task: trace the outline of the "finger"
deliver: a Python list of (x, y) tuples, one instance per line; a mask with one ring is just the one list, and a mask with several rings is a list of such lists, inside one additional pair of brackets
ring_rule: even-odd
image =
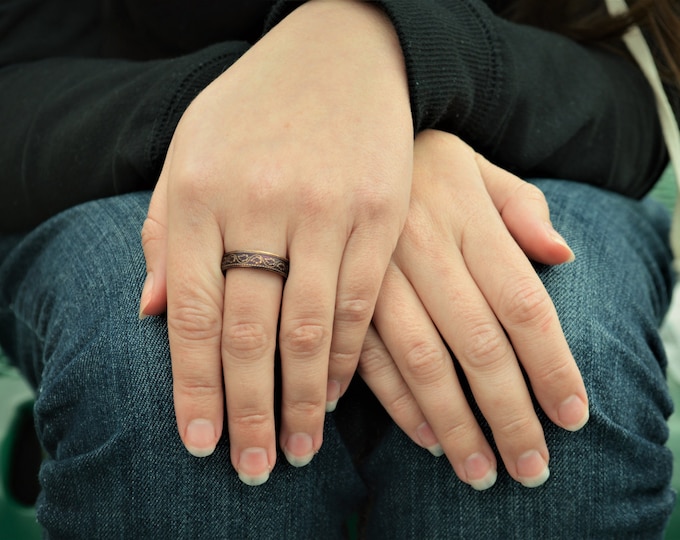
[[(544, 411), (552, 421), (565, 429), (574, 431), (580, 429), (588, 421), (588, 399), (584, 384), (561, 327), (556, 310), (545, 288), (529, 263), (518, 252), (515, 257), (508, 257), (503, 268), (496, 267), (492, 273), (488, 267), (490, 260), (486, 254), (472, 254), (469, 260), (475, 280), (483, 284), (482, 290), (511, 340), (515, 351), (527, 373), (535, 394)], [(475, 242), (473, 233), (468, 236), (470, 242)]]
[(550, 218), (549, 207), (542, 192), (537, 187), (522, 180), (508, 172), (492, 164), (477, 154), (477, 162), (488, 191), (507, 228), (513, 237), (529, 258), (541, 263), (553, 265), (573, 261), (575, 257), (573, 252), (561, 235), (553, 228)]
[(175, 410), (179, 433), (189, 452), (199, 457), (208, 455), (213, 452), (222, 431), (224, 402), (222, 386), (220, 351), (224, 281), (220, 268), (223, 245), (221, 230), (202, 206), (190, 203), (187, 191), (191, 192), (190, 182), (178, 181), (168, 198), (168, 220), (174, 225), (168, 229), (167, 270), (168, 330), (172, 363)]
[(298, 231), (290, 243), (290, 272), (283, 295), (279, 340), (282, 368), (282, 395), (280, 444), (289, 462), (295, 466), (303, 466), (309, 463), (322, 444), (327, 391), (328, 367), (338, 275), (345, 239), (323, 231)]
[(442, 456), (444, 452), (430, 425), (429, 425), (418, 404), (387, 349), (374, 327), (370, 326), (367, 332), (359, 361), (358, 372), (391, 417), (395, 422), (415, 443), (431, 452), (436, 457)]
[[(495, 213), (477, 212), (466, 224), (458, 239), (462, 252), (466, 253), (465, 261), (475, 281), (511, 340), (513, 348), (526, 371), (539, 403), (552, 421), (566, 429), (575, 430), (583, 426), (588, 418), (587, 396), (580, 374), (564, 336), (553, 304), (543, 285), (528, 261), (509, 237), (508, 231)], [(539, 485), (541, 478), (547, 478), (547, 450), (536, 434), (524, 441), (536, 441), (536, 446), (523, 452), (517, 457), (518, 446), (507, 454), (516, 457), (508, 466), (527, 485)], [(487, 370), (494, 365), (493, 358), (504, 356), (498, 352), (505, 348), (504, 340), (499, 341), (495, 329), (489, 337), (487, 330), (481, 333), (490, 362), (482, 365)], [(526, 417), (522, 418), (517, 410), (515, 415), (508, 417), (499, 428), (507, 433), (508, 429), (528, 426)], [(488, 247), (484, 250), (472, 249), (481, 243)], [(537, 473), (543, 465), (540, 461), (545, 461), (545, 474)], [(503, 445), (499, 442), (499, 448), (504, 456)], [(500, 253), (503, 264), (498, 263)]]
[[(434, 158), (424, 170), (425, 177), (415, 177), (410, 213), (394, 258), (411, 283), (445, 341), (450, 346), (464, 371), (477, 404), (492, 430), (498, 449), (511, 476), (527, 486), (539, 485), (547, 479), (549, 455), (540, 423), (537, 417), (518, 361), (503, 329), (482, 290), (482, 282), (471, 275), (471, 255), (487, 254), (485, 263), (493, 269), (505, 265), (508, 257), (519, 257), (531, 268), (526, 258), (509, 234), (489, 197), (469, 148), (458, 144), (446, 144), (433, 147), (444, 151), (432, 153), (432, 146), (416, 146), (417, 157)], [(438, 143), (447, 142), (447, 138), (429, 137), (419, 141)], [(457, 213), (450, 212), (449, 208), (458, 208)], [(476, 234), (474, 241), (467, 236)]]
[[(445, 246), (440, 249), (441, 257), (428, 261), (428, 265), (412, 266), (401, 263), (410, 281), (416, 285), (418, 295), (426, 306), (430, 317), (462, 366), (477, 404), (492, 430), (496, 444), (510, 475), (527, 486), (539, 485), (547, 479), (549, 455), (540, 423), (537, 418), (517, 360), (503, 330), (470, 274), (456, 246)], [(473, 448), (469, 448), (470, 456), (476, 452)], [(524, 456), (532, 456), (529, 464)]]
[[(469, 245), (483, 240), (490, 243), (489, 250), (470, 251), (469, 262), (476, 280), (484, 284), (483, 291), (511, 339), (514, 348), (526, 369), (539, 402), (553, 422), (569, 430), (578, 430), (588, 421), (588, 401), (582, 378), (567, 344), (553, 304), (543, 285), (528, 261), (518, 253), (511, 254), (512, 247), (503, 227), (498, 227), (498, 234), (491, 236), (480, 232), (476, 226), (469, 227), (465, 237)], [(506, 201), (504, 206), (511, 221), (516, 218), (521, 220), (521, 214), (547, 216), (547, 204), (542, 193), (534, 186), (525, 183), (519, 185)], [(512, 184), (512, 178), (504, 177), (500, 169), (478, 158), (486, 184), (502, 181)], [(493, 257), (489, 254), (496, 249), (505, 249), (507, 254), (504, 265), (493, 265)], [(525, 211), (516, 210), (525, 206)], [(559, 249), (560, 241), (554, 244)], [(503, 218), (507, 226), (505, 214)]]
[(166, 275), (167, 223), (167, 173), (171, 158), (172, 144), (157, 183), (152, 195), (147, 216), (142, 228), (141, 235), (142, 245), (146, 262), (146, 269), (147, 273), (140, 300), (139, 318), (143, 319), (148, 316), (161, 314), (165, 311), (167, 304)]
[[(496, 477), (496, 459), (477, 422), (466, 399), (455, 372), (453, 361), (422, 303), (406, 278), (396, 266), (390, 264), (379, 297), (374, 322), (379, 333), (397, 364), (402, 375), (459, 478), (477, 489), (486, 489), (494, 484)], [(398, 318), (393, 313), (400, 313)]]
[(261, 269), (232, 268), (226, 271), (224, 296), (225, 304), (222, 334), (222, 356), (232, 463), (243, 482), (249, 485), (259, 485), (267, 480), (276, 460), (275, 422), (274, 415), (274, 361), (277, 326), (283, 283), (281, 276)]
[[(333, 411), (339, 398), (346, 390), (356, 370), (367, 330), (370, 324), (378, 294), (394, 245), (386, 244), (384, 239), (388, 232), (382, 233), (373, 227), (369, 230), (365, 229), (353, 232), (346, 247), (339, 275), (330, 353), (326, 412)], [(395, 242), (398, 234), (395, 230)]]

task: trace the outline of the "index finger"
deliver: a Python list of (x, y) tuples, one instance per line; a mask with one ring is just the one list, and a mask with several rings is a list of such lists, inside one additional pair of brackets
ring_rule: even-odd
[[(579, 430), (588, 421), (588, 398), (582, 378), (562, 330), (556, 310), (550, 297), (533, 267), (502, 223), (499, 216), (494, 216), (497, 226), (490, 231), (488, 226), (482, 229), (478, 223), (471, 222), (463, 237), (461, 249), (466, 253), (466, 261), (472, 275), (509, 337), (518, 358), (529, 376), (532, 389), (543, 409), (553, 422), (568, 430)], [(481, 242), (488, 247), (483, 250), (466, 249), (467, 244), (473, 245)], [(506, 253), (502, 261), (498, 261), (497, 253)]]

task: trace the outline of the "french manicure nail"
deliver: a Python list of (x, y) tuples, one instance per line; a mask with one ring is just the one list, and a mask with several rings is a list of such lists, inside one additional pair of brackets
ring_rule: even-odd
[(426, 421), (416, 428), (416, 433), (423, 447), (427, 449), (430, 453), (436, 457), (441, 457), (444, 453), (443, 449), (440, 444), (430, 425)]
[(237, 470), (240, 480), (244, 483), (250, 486), (257, 486), (263, 484), (269, 479), (270, 470), (267, 453), (265, 449), (252, 447), (246, 449), (241, 452)]
[(216, 436), (214, 426), (211, 421), (204, 419), (194, 419), (188, 424), (185, 435), (185, 441), (187, 450), (195, 457), (205, 457), (210, 455), (214, 452), (216, 445)]
[(341, 386), (339, 382), (335, 380), (329, 380), (327, 386), (327, 391), (326, 412), (331, 412), (335, 411), (340, 395)]
[(474, 453), (466, 459), (464, 466), (467, 476), (467, 480), (471, 487), (479, 491), (485, 490), (493, 486), (497, 479), (497, 470), (492, 466), (490, 461), (481, 453)]
[(283, 449), (283, 451), (289, 463), (295, 467), (302, 467), (310, 463), (315, 454), (313, 446), (313, 440), (310, 435), (303, 433), (295, 433), (289, 437)]
[(526, 487), (531, 488), (538, 487), (544, 484), (548, 479), (550, 474), (548, 466), (539, 452), (535, 450), (530, 450), (521, 455), (517, 462), (517, 472), (520, 483)]
[(570, 257), (564, 262), (573, 262), (575, 259), (575, 255), (566, 241), (554, 228), (551, 223), (545, 222), (544, 224), (547, 231), (552, 240), (557, 243), (567, 248), (570, 253)]
[(574, 395), (563, 401), (558, 410), (558, 417), (562, 426), (569, 431), (576, 431), (582, 428), (589, 420), (589, 412), (588, 407), (578, 396)]
[(153, 289), (153, 273), (149, 272), (147, 276), (143, 287), (140, 299), (139, 315), (139, 319), (143, 320), (149, 316), (145, 312), (145, 311), (149, 303), (151, 294)]

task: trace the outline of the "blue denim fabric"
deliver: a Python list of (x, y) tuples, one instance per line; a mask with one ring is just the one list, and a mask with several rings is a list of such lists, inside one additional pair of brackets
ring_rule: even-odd
[(210, 458), (194, 459), (182, 447), (175, 425), (166, 323), (162, 316), (138, 321), (138, 301), (145, 273), (139, 235), (150, 194), (136, 193), (84, 204), (53, 218), (23, 238), (0, 238), (0, 343), (37, 389), (35, 412), (38, 435), (48, 455), (39, 474), (43, 490), (37, 506), (38, 518), (51, 538), (212, 538), (340, 538), (347, 515), (360, 508), (367, 539), (507, 538), (660, 538), (675, 499), (670, 487), (672, 458), (665, 444), (671, 404), (664, 377), (665, 358), (656, 329), (668, 305), (671, 288), (670, 254), (666, 241), (668, 219), (661, 208), (648, 201), (640, 203), (581, 184), (550, 180), (537, 182), (550, 202), (554, 224), (576, 252), (576, 263), (553, 268), (536, 267), (554, 301), (590, 394), (591, 421), (580, 433), (569, 433), (554, 427), (542, 416), (551, 453), (551, 478), (542, 488), (528, 489), (512, 481), (502, 469), (495, 487), (480, 493), (458, 481), (444, 457), (437, 459), (414, 444), (392, 423), (358, 380), (326, 421), (324, 446), (309, 466), (296, 470), (281, 455), (268, 483), (255, 488), (241, 484), (230, 464), (226, 436)]

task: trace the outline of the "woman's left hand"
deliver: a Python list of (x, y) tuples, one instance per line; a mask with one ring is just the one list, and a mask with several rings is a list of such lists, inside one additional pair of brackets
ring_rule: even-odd
[(570, 248), (552, 228), (545, 199), (538, 189), (486, 161), (455, 136), (430, 130), (417, 136), (414, 157), (414, 173), (409, 215), (384, 281), (374, 316), (374, 327), (367, 336), (358, 371), (399, 426), (416, 442), (436, 454), (445, 453), (459, 478), (477, 489), (488, 489), (496, 480), (496, 458), (465, 397), (446, 343), (452, 350), (465, 375), (477, 403), (492, 430), (497, 447), (511, 477), (531, 488), (548, 480), (549, 451), (521, 369), (526, 371), (532, 390), (546, 414), (556, 424), (568, 430), (580, 429), (588, 419), (588, 400), (582, 378), (562, 332), (554, 306), (527, 257), (548, 264), (558, 264), (574, 258)]

